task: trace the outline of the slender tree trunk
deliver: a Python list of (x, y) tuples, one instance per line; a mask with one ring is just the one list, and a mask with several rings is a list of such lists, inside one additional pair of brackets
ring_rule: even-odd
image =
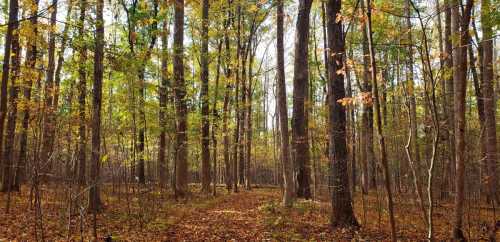
[(83, 186), (86, 182), (86, 150), (87, 146), (86, 125), (86, 110), (87, 80), (87, 72), (86, 68), (87, 56), (87, 48), (84, 39), (85, 28), (84, 25), (86, 16), (87, 0), (80, 0), (80, 16), (78, 25), (78, 36), (80, 44), (79, 49), (79, 67), (78, 65), (79, 81), (78, 87), (79, 91), (79, 105), (78, 109), (79, 115), (79, 133), (78, 156), (78, 185)]
[(307, 96), (309, 72), (308, 63), (309, 18), (312, 0), (300, 0), (297, 20), (296, 25), (295, 48), (293, 88), (293, 103), (292, 138), (294, 162), (297, 170), (297, 182), (298, 180), (297, 196), (308, 199), (311, 197), (310, 188), (309, 146), (307, 131), (306, 102)]
[(176, 185), (175, 189), (177, 195), (183, 197), (188, 193), (188, 173), (187, 154), (188, 156), (187, 147), (187, 107), (185, 98), (186, 96), (186, 87), (184, 77), (184, 66), (183, 62), (184, 48), (183, 44), (184, 34), (184, 0), (175, 0), (174, 5), (174, 37), (173, 48), (174, 52), (173, 57), (174, 77), (175, 83), (175, 104), (177, 120), (176, 129), (176, 160), (175, 158), (176, 166)]
[(202, 118), (202, 125), (201, 129), (202, 133), (201, 142), (202, 147), (201, 149), (202, 155), (201, 153), (202, 159), (201, 174), (202, 192), (208, 193), (210, 190), (210, 180), (211, 182), (210, 173), (210, 140), (209, 133), (210, 129), (209, 114), (209, 106), (208, 87), (209, 81), (208, 44), (209, 38), (208, 34), (209, 22), (209, 0), (202, 0), (202, 31), (201, 35), (202, 40), (201, 53), (201, 72), (200, 76), (201, 80), (201, 97), (200, 97), (202, 104), (201, 112)]
[(161, 63), (161, 82), (159, 88), (159, 107), (160, 105), (159, 114), (159, 120), (160, 132), (159, 141), (158, 162), (158, 166), (160, 185), (165, 188), (168, 184), (168, 162), (166, 159), (166, 149), (167, 145), (166, 134), (166, 129), (167, 121), (166, 123), (167, 100), (167, 87), (169, 86), (168, 67), (168, 35), (169, 27), (168, 22), (166, 19), (163, 24), (163, 29), (161, 33), (162, 44)]
[(328, 75), (329, 118), (330, 122), (329, 127), (329, 138), (330, 142), (329, 153), (329, 161), (332, 166), (333, 189), (332, 190), (332, 212), (330, 218), (331, 227), (347, 227), (359, 225), (355, 217), (352, 206), (352, 202), (349, 184), (348, 171), (348, 162), (346, 122), (346, 107), (339, 102), (345, 98), (344, 78), (344, 74), (342, 73), (345, 54), (345, 41), (342, 28), (342, 21), (338, 21), (338, 17), (341, 13), (341, 0), (329, 0), (327, 3), (327, 9), (328, 45), (330, 49), (328, 65), (329, 70)]
[(224, 42), (225, 46), (225, 66), (226, 64), (225, 73), (226, 79), (223, 108), (223, 135), (224, 151), (225, 177), (225, 181), (228, 192), (231, 191), (232, 179), (235, 179), (232, 173), (229, 149), (230, 149), (229, 131), (228, 127), (230, 94), (231, 92), (231, 85), (230, 81), (232, 77), (231, 66), (230, 46), (229, 39), (228, 27), (230, 26), (231, 14), (230, 10), (228, 10), (228, 16), (225, 22)]
[(461, 17), (459, 11), (460, 8), (458, 0), (452, 0), (451, 10), (453, 41), (454, 50), (453, 55), (453, 64), (454, 70), (453, 74), (454, 86), (454, 112), (455, 118), (454, 122), (455, 138), (455, 158), (456, 164), (455, 187), (456, 191), (455, 202), (455, 218), (453, 226), (453, 238), (458, 241), (464, 241), (465, 239), (462, 229), (463, 225), (464, 194), (464, 187), (465, 165), (466, 160), (465, 151), (465, 130), (466, 126), (465, 111), (466, 84), (467, 78), (467, 45), (469, 40), (468, 31), (473, 0), (468, 0)]
[(100, 173), (101, 151), (100, 147), (101, 139), (101, 116), (103, 75), (104, 43), (104, 20), (103, 16), (104, 0), (97, 0), (96, 5), (96, 23), (94, 65), (93, 99), (92, 128), (92, 147), (91, 160), (90, 179), (92, 183), (89, 190), (89, 210), (94, 212), (94, 234), (95, 232), (96, 220), (95, 213), (101, 208), (100, 193), (100, 183), (99, 179)]
[(217, 174), (218, 169), (217, 162), (217, 140), (216, 133), (218, 130), (219, 119), (218, 112), (218, 107), (217, 103), (219, 98), (219, 85), (220, 75), (222, 47), (223, 42), (222, 39), (219, 39), (217, 49), (217, 57), (216, 72), (215, 83), (212, 112), (212, 128), (211, 133), (212, 145), (213, 155), (212, 153), (213, 169), (213, 195), (216, 196), (216, 190), (219, 177), (221, 177), (222, 172), (219, 172), (219, 176)]
[(56, 37), (55, 29), (57, 18), (57, 0), (52, 0), (52, 6), (53, 8), (51, 13), (50, 24), (52, 30), (49, 35), (48, 52), (48, 66), (46, 75), (45, 90), (45, 94), (44, 101), (45, 107), (43, 117), (44, 117), (43, 124), (42, 149), (40, 157), (40, 161), (43, 167), (47, 167), (50, 172), (53, 163), (51, 158), (52, 154), (52, 150), (54, 141), (53, 132), (55, 129), (53, 102), (54, 86), (55, 58), (55, 35)]
[(447, 137), (447, 169), (449, 170), (445, 188), (446, 192), (441, 195), (447, 196), (453, 188), (452, 186), (455, 172), (455, 160), (454, 125), (454, 108), (452, 100), (454, 99), (453, 63), (453, 50), (451, 34), (451, 5), (450, 0), (444, 0), (445, 16), (445, 27), (444, 40), (445, 52), (444, 56), (445, 60), (444, 62), (445, 66), (444, 72), (445, 92), (446, 99), (448, 102), (444, 105), (445, 109), (446, 127), (445, 134)]
[(371, 8), (371, 0), (367, 0), (367, 32), (370, 56), (371, 68), (372, 89), (374, 100), (374, 107), (377, 129), (378, 138), (379, 140), (381, 165), (384, 173), (385, 184), (385, 188), (387, 193), (387, 197), (390, 223), (391, 229), (391, 238), (393, 242), (397, 241), (396, 231), (396, 224), (394, 216), (394, 213), (391, 181), (388, 164), (385, 143), (385, 138), (383, 132), (379, 100), (379, 96), (377, 82), (377, 76), (376, 63), (375, 56), (376, 56), (373, 44), (372, 31)]

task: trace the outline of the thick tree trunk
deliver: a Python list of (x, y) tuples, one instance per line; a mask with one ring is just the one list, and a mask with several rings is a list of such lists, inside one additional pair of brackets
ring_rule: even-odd
[(466, 124), (465, 113), (466, 109), (465, 104), (467, 73), (467, 45), (469, 40), (468, 31), (471, 11), (473, 3), (472, 0), (468, 0), (461, 17), (460, 12), (459, 0), (452, 0), (451, 12), (453, 41), (454, 50), (453, 55), (453, 60), (454, 100), (454, 108), (455, 152), (456, 171), (455, 180), (455, 187), (456, 191), (455, 202), (455, 218), (453, 226), (453, 238), (458, 241), (466, 240), (462, 231), (463, 223), (464, 197), (465, 196), (464, 189), (465, 163), (466, 159), (465, 152), (465, 132)]
[(330, 49), (328, 65), (329, 70), (328, 75), (329, 118), (330, 122), (329, 127), (329, 138), (330, 142), (329, 153), (329, 161), (332, 166), (333, 189), (332, 190), (332, 211), (330, 219), (332, 227), (347, 227), (359, 225), (355, 217), (352, 206), (352, 202), (349, 184), (348, 171), (348, 162), (346, 122), (346, 107), (339, 102), (345, 97), (343, 66), (345, 54), (345, 45), (342, 27), (342, 21), (338, 21), (337, 16), (341, 15), (341, 0), (328, 0), (327, 6), (328, 45)]
[[(13, 28), (14, 30), (11, 37), (12, 51), (10, 55), (12, 67), (7, 71), (10, 71), (10, 83), (8, 100), (7, 111), (7, 120), (4, 140), (5, 142), (5, 146), (3, 151), (2, 158), (4, 167), (3, 171), (1, 192), (9, 192), (12, 190), (14, 181), (14, 173), (15, 169), (13, 169), (14, 149), (15, 132), (17, 115), (17, 100), (19, 88), (19, 84), (15, 82), (19, 79), (20, 71), (20, 58), (21, 52), (19, 40), (19, 34), (17, 30), (19, 25), (17, 21), (17, 17), (18, 5), (17, 0), (10, 0), (15, 3), (11, 3), (9, 11), (9, 22), (12, 21), (16, 22)], [(12, 11), (16, 11), (15, 16), (13, 16)], [(8, 210), (9, 204), (7, 204), (7, 212)], [(2, 97), (8, 97), (2, 95)]]
[(312, 0), (299, 0), (298, 15), (296, 25), (294, 68), (293, 89), (293, 103), (292, 138), (294, 162), (297, 170), (297, 179), (298, 185), (297, 192), (297, 196), (308, 199), (311, 197), (310, 186), (309, 148), (306, 111), (306, 104), (309, 74), (308, 61), (309, 19), (312, 2)]
[(209, 36), (208, 38), (209, 16), (209, 0), (202, 0), (202, 28), (201, 35), (202, 41), (200, 63), (201, 61), (201, 71), (200, 75), (201, 81), (201, 92), (200, 97), (202, 104), (201, 110), (202, 120), (202, 125), (201, 129), (202, 133), (201, 142), (201, 153), (202, 158), (201, 171), (202, 192), (210, 192), (210, 180), (211, 182), (210, 173), (210, 140), (209, 133), (210, 129), (209, 114), (209, 106), (208, 87), (209, 81), (208, 44)]
[(79, 67), (78, 65), (79, 81), (78, 87), (79, 93), (79, 104), (78, 108), (79, 118), (79, 128), (78, 157), (78, 184), (81, 186), (85, 185), (86, 181), (86, 150), (87, 146), (86, 125), (86, 113), (87, 77), (86, 63), (87, 61), (87, 49), (86, 45), (83, 40), (85, 32), (85, 28), (84, 25), (86, 16), (87, 0), (80, 0), (80, 14), (78, 26), (78, 33), (79, 43), (78, 49)]
[(493, 21), (490, 0), (481, 0), (481, 23), (483, 35), (482, 47), (483, 51), (483, 55), (482, 64), (483, 68), (482, 77), (482, 86), (484, 93), (485, 134), (486, 138), (486, 162), (488, 178), (487, 182), (488, 186), (488, 200), (492, 202), (500, 202), (497, 192), (497, 175), (496, 171), (497, 157), (496, 119), (495, 115), (496, 105), (496, 101), (494, 88), (493, 55)]
[(284, 15), (283, 6), (283, 0), (278, 0), (277, 5), (277, 97), (279, 125), (281, 136), (281, 145), (280, 149), (281, 153), (280, 157), (283, 165), (284, 190), (283, 199), (283, 205), (286, 207), (292, 207), (295, 189), (295, 184), (293, 180), (293, 166), (290, 160), (288, 121), (288, 113), (286, 91), (285, 75), (284, 56), (284, 44), (283, 37), (284, 39), (283, 20)]
[(184, 0), (175, 0), (174, 5), (174, 25), (173, 60), (175, 89), (175, 104), (177, 120), (176, 129), (176, 160), (175, 158), (176, 166), (176, 185), (175, 189), (177, 195), (183, 197), (188, 193), (188, 173), (187, 154), (188, 156), (187, 147), (187, 107), (185, 98), (186, 96), (186, 89), (184, 77), (184, 67), (183, 60), (184, 48), (183, 44), (184, 34)]
[(92, 147), (91, 160), (90, 179), (92, 183), (89, 190), (89, 210), (94, 212), (94, 231), (95, 229), (95, 212), (99, 210), (101, 206), (100, 195), (100, 183), (99, 179), (101, 156), (100, 144), (101, 138), (101, 116), (103, 75), (104, 43), (104, 20), (103, 16), (104, 0), (97, 0), (96, 5), (96, 23), (94, 65), (93, 99), (92, 128)]
[[(0, 155), (4, 154), (3, 153), (3, 137), (4, 131), (5, 119), (7, 115), (8, 87), (8, 81), (9, 81), (12, 41), (14, 31), (16, 31), (19, 25), (18, 20), (18, 13), (19, 9), (18, 0), (10, 0), (9, 3), (9, 13), (7, 31), (5, 36), (4, 51), (4, 55), (2, 69), (2, 75), (0, 95)], [(6, 168), (6, 164), (3, 162), (9, 162), (5, 160), (0, 162), (0, 173)]]

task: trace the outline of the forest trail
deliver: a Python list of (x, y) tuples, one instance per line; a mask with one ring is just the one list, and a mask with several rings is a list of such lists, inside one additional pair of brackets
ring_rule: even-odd
[(192, 210), (186, 217), (180, 218), (179, 222), (168, 229), (171, 240), (184, 240), (188, 241), (199, 240), (202, 238), (213, 241), (218, 240), (226, 240), (237, 239), (238, 241), (245, 240), (261, 240), (269, 237), (269, 233), (265, 232), (265, 227), (262, 220), (262, 214), (260, 210), (264, 205), (277, 198), (275, 194), (268, 192), (261, 191), (255, 192), (241, 191), (241, 192), (229, 195), (219, 195), (219, 197), (207, 202), (206, 206)]

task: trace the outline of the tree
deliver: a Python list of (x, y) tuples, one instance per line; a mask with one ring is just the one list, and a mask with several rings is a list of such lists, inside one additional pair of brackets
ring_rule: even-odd
[(284, 56), (283, 37), (283, 19), (284, 15), (283, 6), (283, 0), (278, 0), (277, 5), (277, 78), (277, 87), (278, 93), (277, 97), (279, 121), (281, 138), (281, 149), (280, 149), (283, 168), (284, 188), (285, 188), (283, 196), (283, 205), (286, 207), (293, 207), (293, 201), (295, 185), (293, 181), (293, 167), (290, 161), (288, 122), (288, 117), (286, 95)]
[(332, 169), (331, 173), (333, 181), (332, 198), (332, 211), (330, 220), (332, 227), (346, 227), (359, 225), (356, 219), (353, 211), (348, 175), (348, 164), (346, 121), (346, 107), (339, 102), (345, 98), (344, 76), (345, 70), (343, 65), (345, 56), (345, 40), (342, 27), (342, 21), (338, 21), (337, 16), (341, 16), (341, 0), (329, 0), (326, 5), (328, 42), (329, 50), (328, 66), (329, 122), (329, 138), (330, 142), (329, 153), (329, 161), (332, 165)]
[(97, 0), (96, 6), (95, 39), (94, 70), (93, 96), (92, 130), (92, 143), (91, 164), (90, 175), (91, 185), (89, 191), (89, 209), (94, 212), (94, 234), (97, 238), (95, 230), (96, 230), (95, 212), (101, 209), (100, 192), (100, 180), (99, 182), (101, 155), (101, 117), (102, 95), (103, 75), (104, 67), (103, 63), (104, 55), (104, 46), (105, 42), (104, 37), (104, 18), (103, 16), (104, 0)]
[(80, 0), (80, 13), (78, 25), (78, 57), (79, 61), (78, 70), (79, 77), (78, 90), (79, 91), (78, 98), (78, 109), (79, 125), (78, 132), (79, 136), (78, 149), (78, 185), (83, 186), (86, 182), (86, 151), (87, 147), (86, 126), (86, 110), (87, 80), (86, 82), (87, 76), (86, 64), (87, 60), (87, 49), (84, 35), (85, 33), (85, 20), (86, 16), (87, 0)]
[(45, 88), (44, 106), (45, 110), (44, 115), (43, 143), (42, 148), (40, 159), (42, 165), (50, 168), (52, 163), (51, 158), (54, 138), (53, 135), (53, 130), (55, 129), (53, 104), (54, 86), (55, 58), (55, 45), (56, 27), (55, 29), (57, 18), (57, 0), (52, 0), (52, 10), (51, 14), (50, 21), (51, 30), (49, 34), (48, 53), (48, 66), (46, 75)]
[[(19, 25), (17, 18), (18, 12), (18, 4), (17, 0), (12, 0), (9, 9), (9, 29), (11, 21), (15, 22), (12, 28), (11, 36), (6, 38), (6, 43), (11, 44), (12, 52), (6, 48), (6, 53), (10, 54), (5, 58), (10, 58), (10, 62), (12, 63), (12, 68), (4, 67), (3, 71), (10, 71), (10, 75), (5, 73), (1, 74), (7, 76), (7, 81), (10, 78), (11, 83), (9, 88), (8, 105), (6, 105), (7, 116), (7, 120), (4, 141), (5, 141), (5, 145), (2, 156), (3, 163), (2, 186), (0, 191), (5, 192), (11, 192), (13, 185), (13, 171), (14, 173), (13, 164), (13, 160), (14, 142), (10, 142), (10, 140), (15, 140), (15, 133), (17, 114), (17, 100), (19, 88), (17, 81), (19, 77), (20, 65), (20, 57), (21, 53), (19, 39), (19, 34), (17, 30)], [(7, 95), (2, 95), (2, 100), (7, 98)], [(9, 209), (9, 205), (7, 205), (7, 212)], [(0, 122), (4, 123), (1, 119)], [(8, 60), (4, 58), (4, 61)], [(8, 64), (4, 62), (4, 65)]]
[(200, 96), (202, 103), (201, 113), (202, 117), (202, 128), (201, 126), (202, 134), (201, 142), (202, 146), (202, 169), (201, 173), (202, 177), (202, 192), (210, 192), (210, 149), (209, 145), (210, 141), (209, 133), (210, 129), (209, 114), (208, 82), (209, 80), (208, 47), (209, 7), (209, 0), (202, 0), (202, 33), (201, 64), (201, 73), (200, 75), (202, 84)]
[[(9, 3), (9, 13), (7, 31), (5, 36), (4, 53), (2, 69), (2, 75), (0, 91), (0, 155), (3, 155), (3, 138), (5, 121), (6, 115), (7, 117), (8, 84), (10, 73), (10, 67), (12, 44), (12, 40), (14, 33), (17, 29), (19, 25), (18, 20), (18, 15), (19, 7), (18, 0), (10, 0)], [(0, 161), (0, 172), (5, 172), (2, 170), (6, 169), (7, 164), (4, 164), (5, 161)]]
[(168, 67), (168, 34), (169, 29), (168, 20), (163, 21), (163, 29), (161, 33), (162, 48), (161, 57), (161, 81), (159, 87), (159, 122), (160, 132), (159, 139), (158, 162), (158, 167), (160, 183), (163, 188), (168, 184), (168, 161), (166, 161), (166, 126), (167, 124), (166, 119), (167, 99), (168, 101), (167, 92), (167, 87), (169, 86)]
[(311, 197), (310, 188), (309, 148), (307, 125), (308, 126), (306, 111), (306, 102), (308, 91), (309, 76), (308, 59), (309, 22), (309, 18), (312, 2), (312, 0), (299, 0), (298, 15), (296, 24), (295, 43), (294, 70), (293, 87), (293, 106), (292, 129), (292, 138), (294, 161), (297, 171), (297, 180), (298, 184), (297, 191), (297, 196), (308, 199)]
[(495, 102), (495, 93), (493, 85), (494, 76), (493, 67), (493, 22), (491, 6), (490, 0), (481, 0), (481, 23), (483, 35), (482, 48), (483, 54), (482, 65), (483, 67), (482, 86), (484, 101), (485, 129), (486, 143), (486, 157), (488, 180), (487, 178), (488, 190), (488, 200), (492, 202), (500, 202), (497, 192), (497, 175), (496, 171), (497, 157), (496, 119), (495, 114), (496, 107)]
[(175, 95), (175, 104), (177, 120), (176, 129), (176, 145), (175, 149), (176, 155), (175, 159), (176, 165), (176, 185), (175, 190), (177, 195), (182, 197), (186, 195), (188, 191), (188, 185), (187, 146), (187, 107), (185, 97), (186, 99), (186, 89), (184, 77), (184, 66), (183, 61), (184, 49), (183, 45), (184, 25), (184, 0), (174, 0), (174, 25), (173, 62), (175, 87), (174, 91)]
[(452, 33), (455, 38), (451, 38), (454, 47), (453, 54), (453, 71), (454, 93), (454, 116), (455, 148), (455, 160), (456, 164), (455, 185), (456, 192), (455, 201), (455, 218), (453, 226), (453, 238), (458, 241), (466, 241), (462, 229), (463, 223), (464, 195), (465, 155), (465, 129), (466, 125), (465, 112), (466, 80), (467, 82), (467, 47), (469, 38), (468, 33), (471, 11), (473, 4), (473, 0), (467, 0), (462, 15), (460, 15), (459, 8), (459, 0), (452, 0), (451, 13), (452, 29)]

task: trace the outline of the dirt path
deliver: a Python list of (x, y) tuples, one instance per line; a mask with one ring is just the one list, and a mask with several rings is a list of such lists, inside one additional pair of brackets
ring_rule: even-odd
[(192, 210), (188, 215), (180, 219), (177, 224), (170, 227), (168, 231), (169, 239), (181, 241), (197, 241), (201, 240), (212, 241), (225, 241), (229, 240), (244, 241), (264, 240), (269, 237), (269, 233), (265, 232), (266, 227), (263, 221), (264, 219), (260, 210), (262, 206), (276, 199), (276, 195), (266, 191), (251, 192), (243, 191), (239, 193), (228, 195), (223, 195), (212, 202), (206, 207)]

